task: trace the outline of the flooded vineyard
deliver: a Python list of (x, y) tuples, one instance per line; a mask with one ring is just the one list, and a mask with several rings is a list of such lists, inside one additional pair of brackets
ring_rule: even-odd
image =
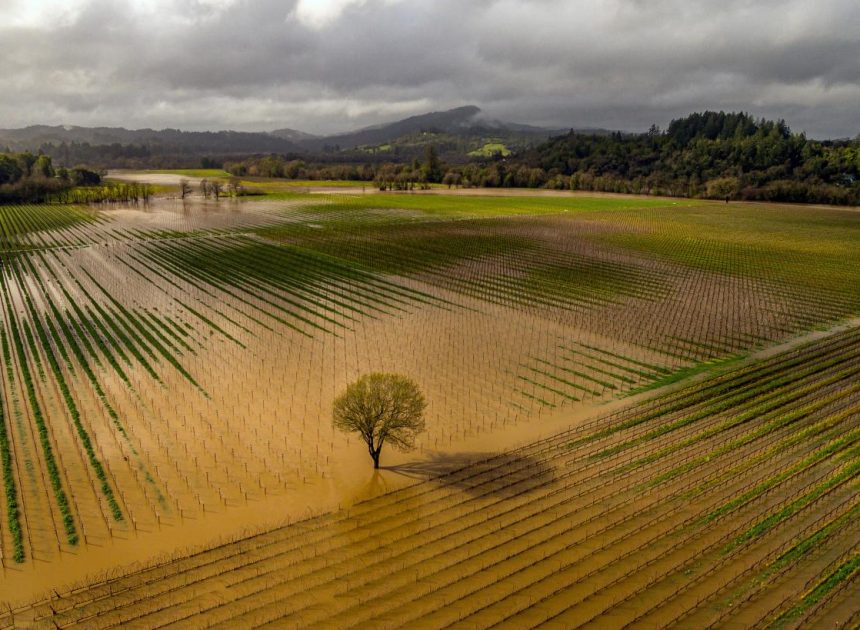
[[(0, 405), (4, 508), (0, 517), (1, 600), (16, 604), (89, 575), (179, 554), (183, 549), (287, 522), (301, 521), (92, 587), (96, 590), (8, 613), (6, 621), (49, 619), (103, 627), (129, 621), (168, 622), (205, 610), (207, 624), (347, 622), (383, 627), (408, 622), (530, 625), (549, 620), (585, 623), (607, 613), (620, 624), (664, 625), (673, 618), (703, 628), (729, 609), (754, 624), (772, 615), (813, 615), (817, 606), (776, 600), (765, 580), (822, 580), (841, 571), (856, 576), (857, 446), (857, 334), (852, 327), (804, 349), (747, 364), (748, 355), (847, 321), (860, 313), (860, 214), (835, 209), (669, 202), (661, 199), (357, 194), (295, 194), (257, 200), (157, 200), (127, 207), (0, 206), (0, 277), (2, 368)], [(415, 454), (384, 453), (382, 476), (371, 477), (364, 446), (332, 429), (331, 401), (352, 380), (372, 370), (404, 373), (418, 382), (428, 401), (427, 426)], [(116, 588), (125, 592), (120, 606), (102, 608), (97, 593)], [(707, 379), (667, 395), (661, 387), (697, 374)], [(647, 401), (610, 414), (599, 408), (631, 397)], [(815, 566), (805, 564), (807, 539), (817, 544)], [(847, 591), (827, 590), (835, 602), (856, 592), (856, 579)], [(392, 534), (382, 543), (371, 533), (377, 526)], [(202, 596), (215, 590), (226, 594), (217, 602)], [(641, 593), (661, 594), (641, 607)]]

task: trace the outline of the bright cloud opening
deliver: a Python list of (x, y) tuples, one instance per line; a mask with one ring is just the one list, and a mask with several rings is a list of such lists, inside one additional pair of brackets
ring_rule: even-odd
[[(368, 3), (368, 0), (299, 0), (295, 10), (295, 15), (300, 22), (309, 28), (320, 29), (337, 20), (344, 11), (351, 6), (362, 6)], [(382, 0), (386, 4), (392, 4), (400, 0)]]

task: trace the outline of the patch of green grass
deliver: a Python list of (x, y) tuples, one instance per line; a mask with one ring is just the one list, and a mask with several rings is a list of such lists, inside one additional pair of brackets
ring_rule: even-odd
[[(341, 180), (296, 180), (277, 178), (243, 177), (240, 181), (240, 185), (249, 193), (253, 195), (267, 195), (271, 198), (279, 193), (301, 193), (302, 189), (313, 188), (364, 188), (368, 190), (374, 190), (377, 186), (372, 182)], [(318, 199), (318, 194), (313, 197)]]
[(504, 157), (511, 155), (511, 151), (505, 144), (496, 142), (490, 142), (483, 145), (483, 146), (468, 153), (469, 156), (474, 157), (492, 157), (496, 155), (500, 155)]
[(657, 389), (680, 382), (701, 374), (712, 373), (732, 366), (745, 359), (747, 355), (733, 355), (731, 356), (709, 360), (676, 370), (659, 378), (634, 389), (629, 390), (625, 395), (631, 396)]
[(561, 196), (504, 196), (504, 191), (500, 191), (500, 196), (484, 195), (474, 195), (410, 193), (375, 193), (360, 195), (335, 195), (322, 199), (317, 195), (313, 195), (318, 201), (308, 207), (322, 210), (331, 209), (332, 205), (354, 212), (361, 210), (384, 209), (416, 211), (425, 217), (450, 219), (467, 218), (477, 218), (568, 213), (612, 212), (616, 211), (680, 206), (692, 202), (680, 201), (675, 202), (644, 197), (607, 197)]
[(826, 292), (830, 294), (841, 292), (860, 306), (860, 262), (855, 255), (860, 243), (860, 213), (843, 210), (765, 205), (725, 205), (701, 202), (697, 205), (676, 207), (669, 211), (662, 209), (610, 214), (594, 218), (608, 228), (593, 237), (603, 242), (656, 257), (689, 267), (736, 276), (752, 277)]
[(781, 627), (800, 616), (805, 611), (813, 606), (844, 581), (855, 579), (860, 575), (860, 553), (854, 553), (829, 574), (822, 579), (815, 587), (804, 596), (802, 600), (784, 612), (767, 627), (774, 628)]

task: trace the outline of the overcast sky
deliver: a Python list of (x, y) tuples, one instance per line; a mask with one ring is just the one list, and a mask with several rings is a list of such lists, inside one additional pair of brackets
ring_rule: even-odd
[(817, 137), (842, 137), (860, 134), (860, 1), (849, 0), (128, 0), (0, 0), (0, 128), (42, 123), (162, 128), (259, 130), (290, 127), (316, 133), (334, 132), (466, 104), (477, 104), (492, 118), (560, 127), (602, 127), (638, 130), (702, 109), (745, 110), (757, 116), (784, 117), (792, 128)]

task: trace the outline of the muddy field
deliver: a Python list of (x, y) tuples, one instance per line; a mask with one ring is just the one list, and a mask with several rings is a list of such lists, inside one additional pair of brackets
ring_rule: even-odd
[[(684, 203), (636, 198), (316, 195), (289, 192), (249, 201), (158, 200), (147, 206), (62, 209), (31, 206), (0, 207), (3, 311), (2, 442), (6, 507), (0, 528), (3, 569), (0, 600), (20, 601), (99, 571), (110, 571), (222, 537), (350, 505), (380, 494), (384, 505), (431, 487), (414, 483), (474, 459), (581, 422), (597, 408), (697, 374), (730, 369), (746, 355), (858, 315), (860, 307), (859, 215), (831, 209)], [(381, 370), (404, 373), (418, 381), (429, 402), (427, 428), (416, 454), (383, 453), (383, 474), (372, 477), (364, 448), (331, 428), (330, 407), (335, 394), (362, 373)], [(526, 452), (492, 470), (533, 471), (547, 492), (565, 492), (569, 461)], [(451, 516), (473, 513), (459, 504), (486, 501), (465, 482), (443, 487)], [(403, 525), (402, 535), (436, 523), (421, 507)], [(678, 495), (660, 490), (656, 510), (667, 509)], [(597, 614), (619, 603), (612, 596), (589, 607)], [(712, 500), (728, 502), (738, 489), (728, 484)], [(361, 522), (350, 523), (338, 544), (349, 544)], [(745, 521), (728, 518), (719, 525), (734, 533)], [(597, 513), (594, 527), (614, 527), (616, 522)], [(646, 457), (634, 439), (624, 456)], [(491, 493), (492, 505), (521, 495)], [(616, 481), (617, 466), (594, 467)], [(531, 599), (511, 597), (511, 611)], [(655, 428), (675, 416), (648, 420)], [(682, 523), (666, 513), (665, 527)], [(586, 457), (573, 448), (564, 458)], [(658, 438), (670, 444), (680, 433)]]
[(440, 455), (428, 461), (396, 466), (397, 473), (442, 476), (327, 514), (53, 596), (0, 617), (6, 625), (113, 627), (130, 624), (142, 627), (449, 627), (532, 627), (545, 624), (563, 627), (713, 627), (729, 623), (743, 627), (834, 626), (858, 621), (858, 520), (860, 501), (857, 482), (860, 430), (860, 333), (856, 327), (607, 415), (526, 446), (467, 465), (462, 457)]

